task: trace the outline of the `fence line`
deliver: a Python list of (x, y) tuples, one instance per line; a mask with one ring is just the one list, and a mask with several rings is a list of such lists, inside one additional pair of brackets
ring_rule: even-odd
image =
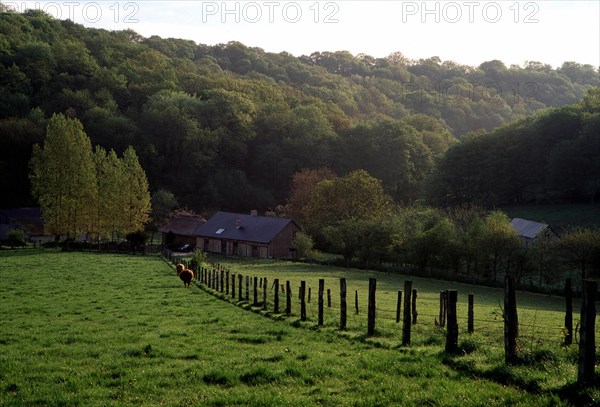
[[(350, 328), (355, 330), (366, 325), (371, 336), (375, 331), (367, 318), (370, 308), (367, 296), (363, 293), (355, 304), (359, 314), (346, 310), (345, 321), (342, 321), (341, 313), (344, 309), (341, 300), (341, 279), (338, 293), (333, 291), (334, 283), (327, 290), (327, 301), (325, 306), (324, 289), (319, 283), (319, 300), (308, 300), (312, 287), (305, 284), (303, 293), (301, 284), (297, 297), (296, 290), (288, 281), (279, 280), (268, 286), (266, 278), (260, 278), (260, 284), (257, 283), (257, 277), (244, 276), (240, 273), (233, 273), (219, 265), (214, 265), (211, 270), (206, 270), (197, 274), (200, 288), (225, 293), (225, 288), (229, 291), (230, 285), (232, 298), (265, 309), (273, 309), (276, 293), (278, 306), (274, 313), (284, 312), (289, 316), (298, 316), (304, 321), (314, 322), (324, 326), (337, 326), (342, 330)], [(555, 344), (565, 340), (565, 327), (560, 323), (551, 326), (529, 321), (519, 314), (519, 340)], [(456, 320), (461, 333), (482, 330), (497, 330), (501, 333), (504, 322), (502, 315), (492, 318), (478, 315), (476, 306), (472, 317), (462, 312), (464, 304), (460, 303), (461, 312), (457, 312)], [(407, 328), (399, 323), (407, 320), (406, 314), (399, 313), (398, 309), (387, 308), (375, 304), (372, 312), (376, 319), (386, 323), (382, 326), (387, 331), (391, 329), (399, 334)], [(416, 304), (419, 309), (418, 332), (422, 333), (424, 327), (437, 325), (440, 314), (420, 310), (425, 307), (420, 306), (420, 297), (415, 298), (411, 287), (408, 319), (414, 324), (415, 315), (413, 313)], [(279, 293), (285, 294), (285, 308), (281, 307)], [(264, 289), (262, 301), (258, 297), (258, 289), (261, 285)], [(531, 307), (523, 307), (518, 310), (536, 311)], [(353, 289), (345, 288), (350, 294)], [(403, 302), (410, 296), (404, 295)], [(396, 293), (385, 292), (388, 296)], [(255, 295), (250, 299), (250, 291)], [(410, 336), (408, 338), (406, 344), (410, 343)], [(357, 297), (359, 290), (354, 290)], [(331, 297), (337, 299), (331, 302)], [(388, 322), (393, 320), (394, 324)]]

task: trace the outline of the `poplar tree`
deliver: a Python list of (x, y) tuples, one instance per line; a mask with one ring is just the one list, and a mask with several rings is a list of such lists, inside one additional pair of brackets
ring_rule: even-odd
[(122, 213), (123, 225), (122, 233), (127, 234), (142, 231), (147, 222), (150, 220), (151, 204), (148, 181), (145, 173), (139, 162), (137, 155), (134, 149), (130, 146), (125, 151), (122, 158), (124, 179), (123, 189), (121, 192), (125, 201)]
[(99, 239), (106, 238), (114, 239), (124, 227), (122, 220), (122, 213), (125, 206), (125, 199), (121, 191), (125, 188), (125, 178), (123, 162), (117, 156), (114, 150), (107, 151), (100, 146), (96, 146), (94, 153), (94, 157), (98, 187), (95, 224), (95, 233)]
[(97, 192), (96, 174), (91, 144), (90, 140), (86, 134), (80, 121), (73, 118), (68, 118), (61, 114), (55, 114), (49, 121), (44, 146), (35, 145), (30, 163), (30, 179), (33, 196), (39, 200), (42, 211), (46, 233), (59, 236), (64, 235), (71, 238), (91, 230), (93, 222)]

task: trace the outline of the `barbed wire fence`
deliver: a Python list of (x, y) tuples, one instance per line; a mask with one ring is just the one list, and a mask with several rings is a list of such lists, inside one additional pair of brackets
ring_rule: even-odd
[[(273, 314), (280, 314), (287, 317), (299, 318), (303, 322), (316, 324), (321, 327), (343, 330), (357, 335), (397, 341), (402, 337), (402, 344), (411, 344), (411, 331), (413, 331), (412, 342), (421, 345), (439, 343), (446, 332), (448, 349), (448, 335), (455, 330), (454, 335), (467, 335), (475, 331), (482, 333), (492, 343), (506, 341), (505, 324), (507, 317), (500, 302), (497, 308), (481, 307), (483, 314), (473, 305), (474, 299), (473, 293), (468, 295), (469, 302), (457, 301), (453, 304), (455, 322), (449, 327), (447, 290), (440, 291), (440, 298), (434, 304), (430, 294), (421, 299), (417, 288), (411, 290), (408, 296), (402, 289), (395, 292), (385, 289), (377, 295), (375, 279), (370, 279), (369, 290), (365, 290), (365, 282), (340, 282), (333, 278), (319, 279), (318, 287), (312, 287), (303, 280), (295, 286), (288, 280), (273, 276), (269, 278), (236, 273), (219, 264), (213, 264), (211, 268), (199, 268), (196, 273), (198, 287), (222, 298), (249, 307), (256, 307)], [(546, 345), (553, 346), (571, 344), (565, 338), (573, 335), (573, 328), (564, 323), (573, 318), (567, 305), (565, 320), (547, 323), (548, 318), (539, 317), (547, 309), (530, 307), (518, 309), (518, 335), (515, 330), (513, 341), (518, 340), (520, 347), (531, 349)], [(591, 339), (595, 347), (595, 309), (592, 302), (590, 309), (594, 316), (587, 319), (594, 325)], [(585, 339), (578, 335), (577, 328), (574, 333), (578, 344)], [(170, 258), (171, 262), (176, 263), (182, 260)], [(590, 334), (588, 325), (587, 341)], [(407, 315), (407, 304), (410, 308)], [(408, 326), (408, 341), (406, 330)]]

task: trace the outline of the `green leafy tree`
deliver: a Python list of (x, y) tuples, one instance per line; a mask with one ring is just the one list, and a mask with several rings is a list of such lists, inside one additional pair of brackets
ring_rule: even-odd
[(136, 232), (143, 230), (150, 219), (151, 207), (151, 200), (149, 191), (149, 187), (146, 175), (140, 164), (135, 150), (130, 146), (123, 154), (123, 184), (124, 188), (122, 192), (125, 201), (122, 214), (123, 224), (121, 232), (125, 234)]
[(95, 227), (93, 231), (97, 235), (99, 239), (106, 238), (110, 238), (114, 240), (120, 232), (124, 230), (124, 225), (120, 222), (125, 202), (122, 192), (125, 186), (125, 175), (123, 163), (117, 156), (114, 150), (107, 152), (102, 147), (96, 146), (94, 153), (94, 158), (96, 169), (98, 188), (96, 211)]
[(347, 166), (351, 170), (362, 168), (366, 170), (375, 177), (381, 180), (386, 191), (398, 202), (412, 202), (419, 196), (421, 187), (426, 176), (433, 168), (432, 152), (425, 144), (415, 128), (399, 121), (387, 120), (370, 124), (362, 124), (350, 130), (342, 142), (342, 148), (344, 160), (343, 166)]
[(520, 243), (516, 230), (511, 226), (509, 217), (504, 213), (499, 211), (495, 211), (490, 213), (484, 218), (482, 228), (478, 231), (481, 233), (477, 236), (480, 249), (489, 265), (494, 280), (497, 281), (497, 275), (501, 264), (505, 262), (507, 273), (510, 269), (510, 257), (513, 252), (519, 249)]
[(160, 189), (151, 195), (151, 200), (152, 212), (151, 214), (153, 222), (156, 226), (164, 224), (168, 219), (173, 210), (179, 206), (178, 201), (173, 193), (165, 189)]
[(427, 268), (435, 265), (445, 268), (444, 261), (444, 255), (450, 248), (450, 241), (455, 237), (456, 233), (455, 226), (448, 217), (439, 210), (434, 208), (406, 208), (400, 212), (401, 226), (403, 231), (402, 246), (406, 251), (408, 260), (418, 267), (421, 272), (425, 272)]
[(600, 230), (580, 227), (576, 227), (568, 231), (564, 234), (553, 245), (558, 254), (572, 267), (580, 271), (582, 280), (592, 276), (596, 277), (600, 275)]
[(392, 205), (391, 197), (385, 193), (381, 181), (373, 177), (364, 170), (356, 170), (343, 177), (322, 181), (318, 183), (308, 203), (304, 208), (304, 216), (309, 229), (318, 233), (328, 226), (333, 226), (339, 222), (349, 220), (373, 220), (380, 219), (391, 213)]
[[(304, 209), (304, 216), (307, 229), (320, 242), (325, 243), (344, 256), (347, 261), (351, 260), (358, 252), (361, 247), (368, 244), (364, 234), (375, 224), (390, 216), (393, 208), (391, 197), (384, 192), (381, 181), (371, 176), (364, 170), (358, 170), (348, 174), (344, 177), (324, 180), (318, 183)], [(365, 258), (373, 258), (364, 250)]]
[(95, 204), (98, 191), (91, 143), (84, 131), (82, 124), (76, 119), (68, 118), (61, 114), (54, 114), (48, 124), (46, 137), (43, 148), (35, 144), (32, 158), (30, 162), (30, 178), (33, 196), (39, 201), (42, 210), (46, 232), (55, 235), (65, 235), (72, 237), (91, 230), (96, 210)]
[(292, 241), (292, 248), (295, 249), (297, 258), (307, 258), (313, 256), (314, 241), (311, 236), (305, 233), (300, 232), (296, 234), (296, 235)]

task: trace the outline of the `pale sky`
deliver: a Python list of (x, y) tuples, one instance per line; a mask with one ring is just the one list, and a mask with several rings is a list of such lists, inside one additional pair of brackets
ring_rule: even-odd
[(527, 61), (539, 61), (557, 67), (567, 60), (600, 67), (600, 0), (476, 1), (455, 1), (345, 0), (327, 1), (311, 0), (203, 1), (199, 0), (91, 1), (1, 1), (21, 11), (27, 8), (39, 8), (58, 18), (69, 19), (89, 27), (112, 29), (131, 28), (145, 37), (153, 36), (183, 38), (209, 45), (236, 41), (271, 52), (286, 51), (297, 56), (310, 54), (316, 51), (349, 51), (355, 55), (362, 53), (377, 57), (384, 57), (398, 50), (411, 60), (435, 56), (462, 64), (476, 66), (485, 61), (500, 59), (507, 65), (522, 65)]

